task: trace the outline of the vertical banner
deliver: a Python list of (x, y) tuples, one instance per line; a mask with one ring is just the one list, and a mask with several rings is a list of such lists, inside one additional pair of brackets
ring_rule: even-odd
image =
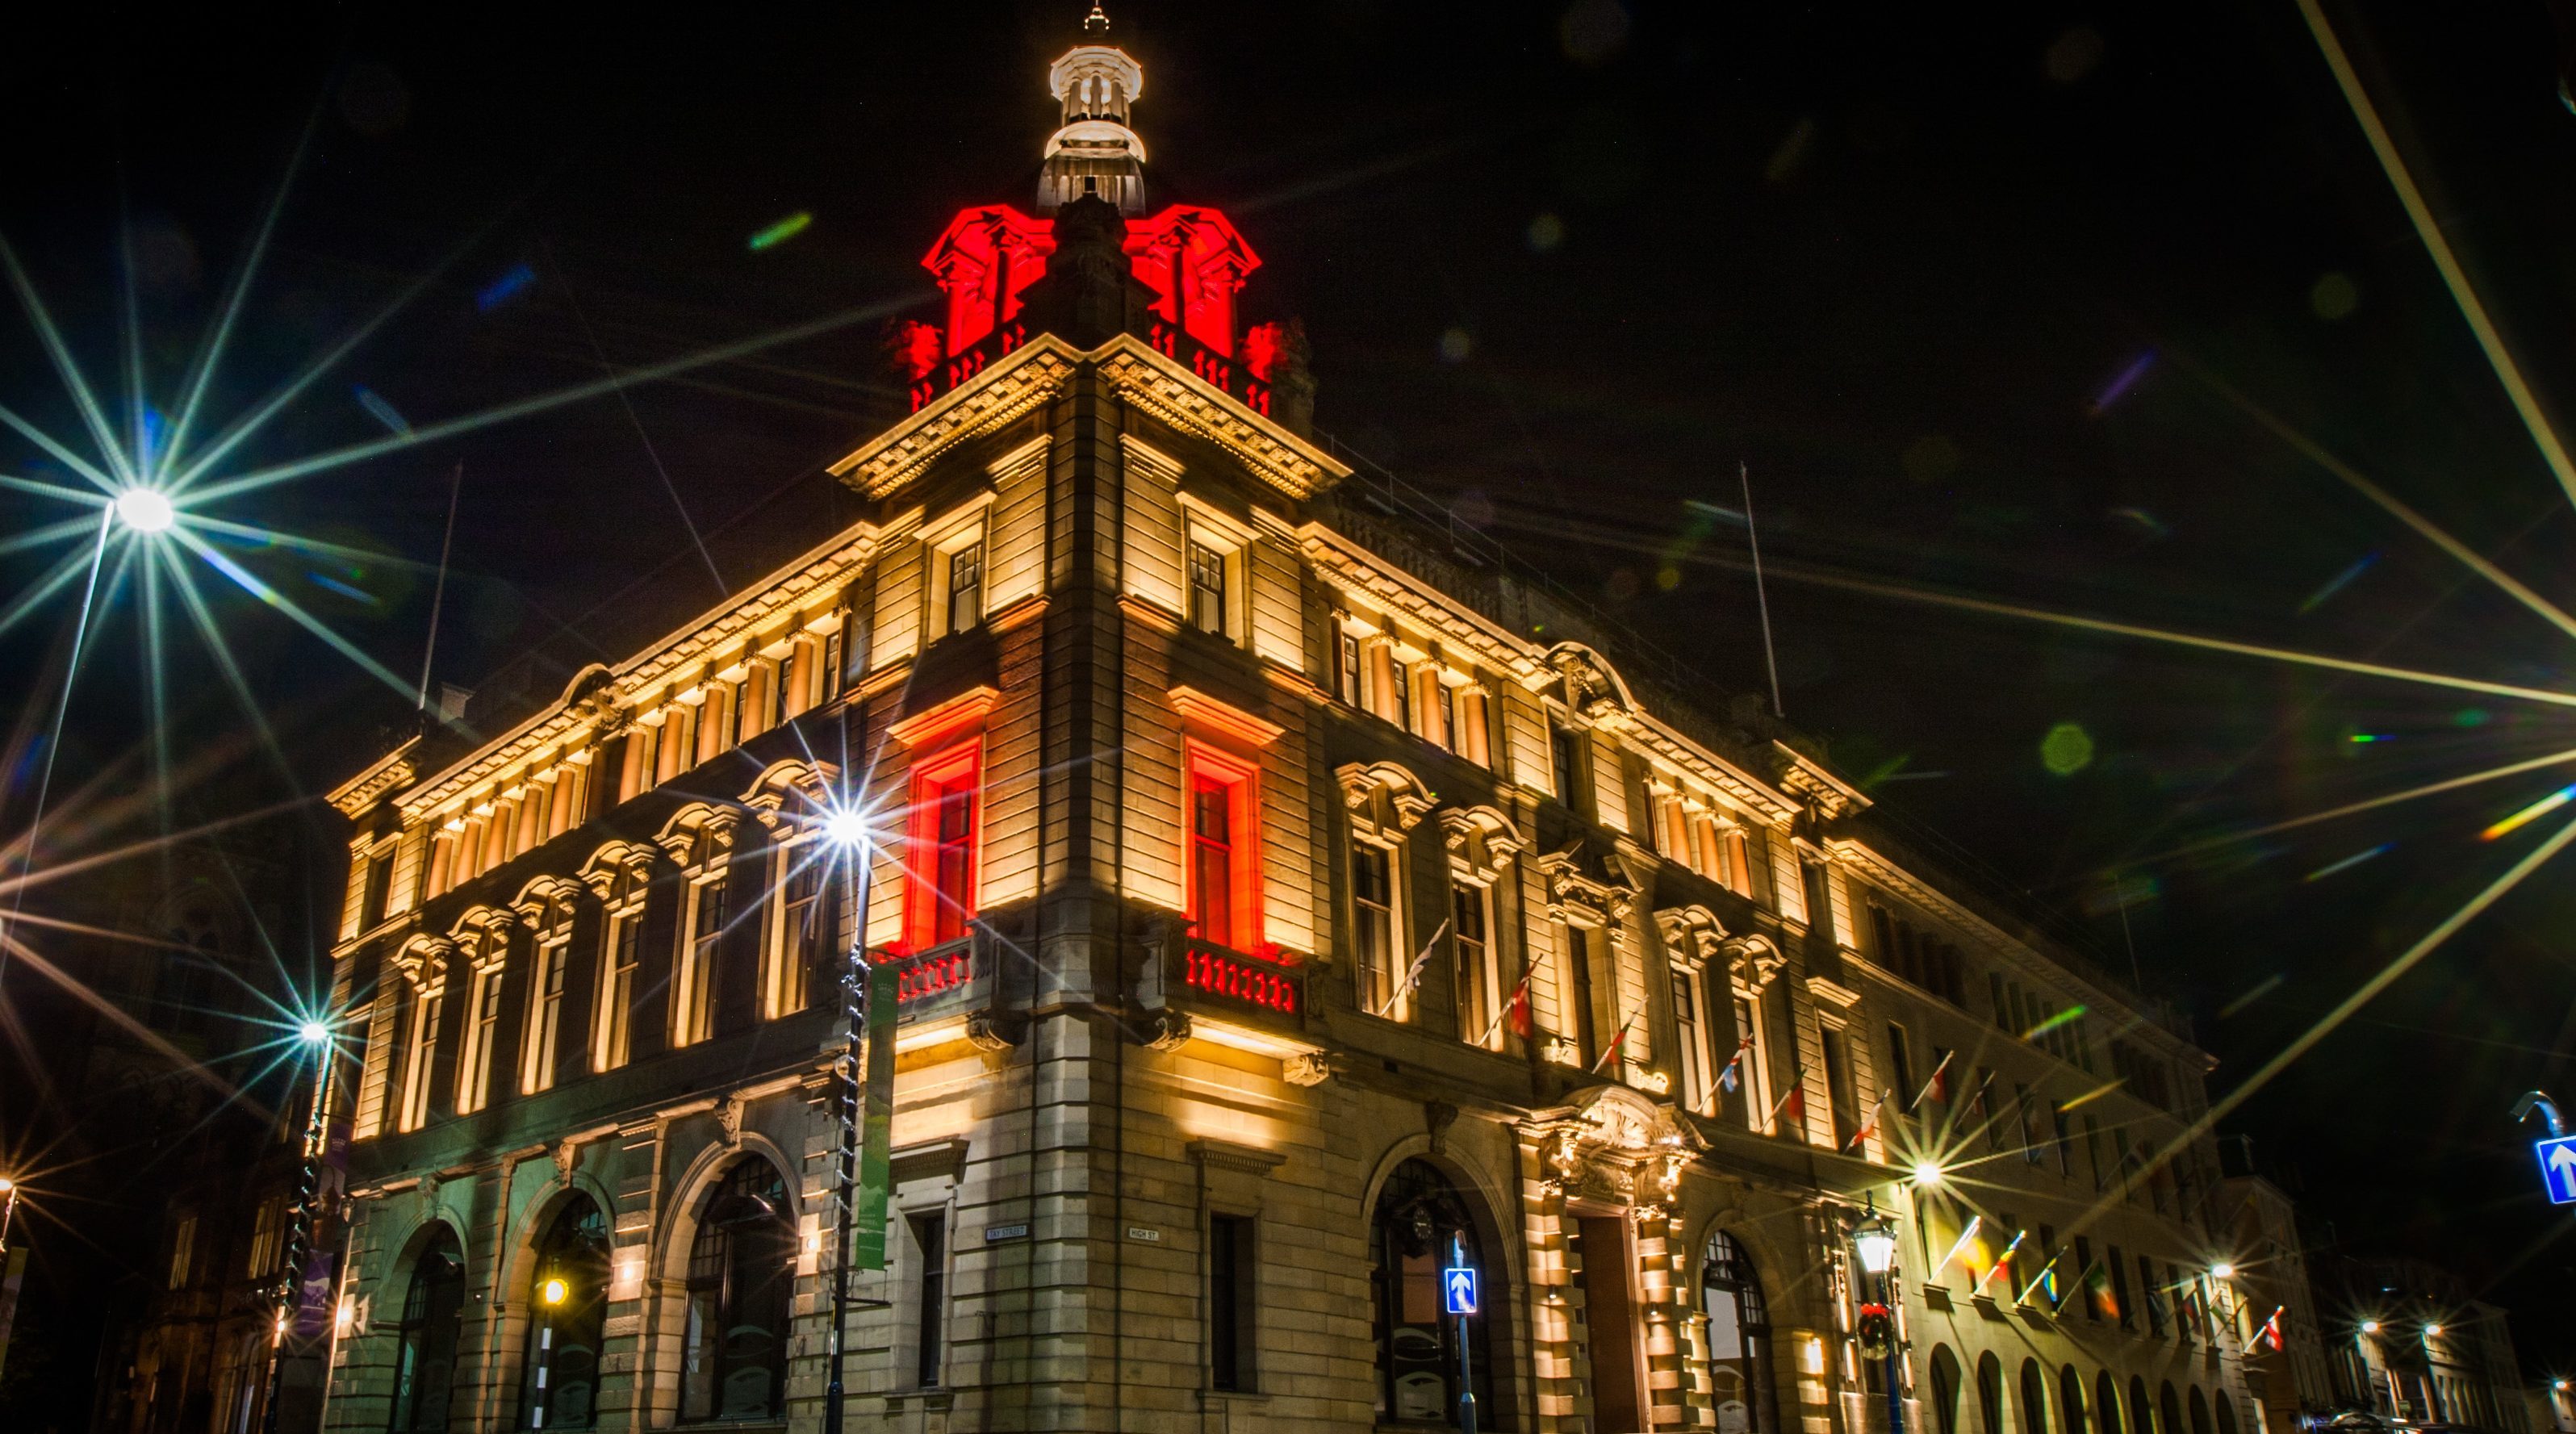
[(853, 1268), (879, 1270), (886, 1267), (887, 1216), (890, 1193), (891, 1118), (895, 1068), (895, 1031), (898, 1013), (898, 971), (895, 959), (875, 963), (868, 976), (866, 1038), (863, 1069), (857, 1202), (854, 1214)]
[(298, 1286), (296, 1310), (292, 1325), (292, 1334), (299, 1339), (316, 1338), (331, 1329), (335, 1312), (336, 1268), (336, 1253), (318, 1248), (310, 1252)]

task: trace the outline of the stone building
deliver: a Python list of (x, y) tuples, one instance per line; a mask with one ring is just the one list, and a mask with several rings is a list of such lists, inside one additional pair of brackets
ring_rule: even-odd
[[(1139, 69), (1094, 20), (1048, 77), (1064, 108), (1033, 204), (965, 211), (929, 251), (946, 318), (897, 335), (915, 411), (832, 464), (867, 516), (470, 751), (407, 744), (334, 794), (355, 835), (336, 991), (351, 1020), (349, 1202), (326, 1423), (333, 1429), (819, 1427), (824, 1386), (837, 973), (859, 894), (824, 825), (849, 806), (872, 816), (864, 940), (901, 971), (889, 1262), (855, 1275), (851, 1417), (863, 1429), (1357, 1429), (1451, 1424), (1471, 1388), (1484, 1430), (1884, 1430), (1890, 1367), (1903, 1419), (1940, 1434), (2231, 1434), (2264, 1427), (2244, 1394), (2244, 1306), (2212, 1275), (2215, 1156), (2186, 1136), (2207, 1064), (2174, 1020), (1909, 852), (1854, 789), (1745, 711), (1722, 721), (1621, 655), (1623, 639), (1310, 442), (1302, 333), (1235, 313), (1255, 250), (1216, 209), (1145, 203)], [(1896, 1362), (1863, 1358), (1855, 1329), (1879, 1291), (1850, 1238), (1870, 1209), (1898, 1218)], [(1444, 1319), (1440, 1269), (1460, 1256), (1483, 1276), (1479, 1313)]]
[(2286, 1432), (2331, 1415), (2338, 1407), (2309, 1265), (2309, 1254), (2290, 1195), (2272, 1179), (2253, 1173), (2227, 1173), (2220, 1194), (2222, 1245), (2235, 1269), (2238, 1297), (2247, 1300), (2255, 1334), (2245, 1351), (2245, 1375), (2249, 1396), (2263, 1407), (2268, 1428)]
[(2463, 1281), (2449, 1272), (2419, 1260), (2335, 1257), (2312, 1263), (2320, 1298), (2329, 1312), (2328, 1365), (2338, 1404), (2390, 1422), (2456, 1426), (2529, 1434), (2535, 1424), (2504, 1309), (2471, 1297)]

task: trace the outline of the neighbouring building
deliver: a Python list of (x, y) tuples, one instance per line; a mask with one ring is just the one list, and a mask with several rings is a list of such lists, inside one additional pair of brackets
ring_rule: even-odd
[(2263, 1409), (2267, 1429), (2287, 1434), (2333, 1414), (2340, 1406), (2325, 1350), (2326, 1330), (2319, 1320), (2307, 1252), (2292, 1197), (2272, 1179), (2253, 1173), (2229, 1173), (2223, 1180), (2219, 1202), (2222, 1243), (2234, 1268), (2239, 1298), (2245, 1300), (2254, 1338), (2243, 1349), (2248, 1396)]
[(2421, 1260), (2334, 1258), (2310, 1262), (2328, 1318), (2329, 1368), (2339, 1406), (2371, 1413), (2392, 1424), (2467, 1426), (2516, 1434), (2533, 1434), (2532, 1411), (2503, 1309), (2471, 1297), (2459, 1278)]
[[(430, 738), (391, 751), (333, 794), (354, 835), (335, 991), (350, 1020), (345, 1258), (326, 1350), (334, 1430), (818, 1428), (823, 1410), (840, 953), (854, 934), (901, 971), (889, 1263), (857, 1275), (850, 1418), (866, 1430), (1439, 1428), (1472, 1390), (1483, 1430), (1865, 1434), (1898, 1417), (1926, 1434), (2260, 1434), (2247, 1389), (2248, 1300), (2221, 1274), (2216, 1154), (2191, 1137), (2208, 1063), (2177, 1019), (1917, 855), (1855, 790), (1744, 706), (1701, 705), (1600, 621), (1309, 440), (1303, 333), (1236, 313), (1255, 250), (1214, 208), (1148, 205), (1132, 109), (1146, 79), (1097, 14), (1047, 77), (1063, 108), (1034, 202), (964, 211), (929, 251), (946, 317), (897, 335), (915, 411), (832, 464), (867, 516), (485, 742)], [(852, 805), (878, 818), (863, 922), (825, 818)], [(1891, 1301), (1852, 1239), (1874, 1212), (1899, 1222)], [(1461, 1257), (1483, 1275), (1477, 1314), (1444, 1318), (1442, 1268)], [(1893, 1305), (1895, 1358), (1863, 1357), (1878, 1303)]]

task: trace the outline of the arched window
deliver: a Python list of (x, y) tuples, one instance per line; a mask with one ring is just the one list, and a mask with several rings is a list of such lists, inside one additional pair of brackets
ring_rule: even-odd
[(2085, 1389), (2082, 1377), (2072, 1365), (2062, 1367), (2059, 1379), (2059, 1399), (2058, 1418), (2060, 1434), (2087, 1434), (2084, 1405)]
[(2190, 1388), (2188, 1397), (2189, 1434), (2212, 1434), (2210, 1414), (2208, 1400), (2200, 1387), (2195, 1385)]
[(2018, 1380), (2020, 1434), (2047, 1434), (2045, 1422), (2046, 1379), (2039, 1365), (2034, 1359), (2026, 1359), (2021, 1367)]
[(530, 1429), (589, 1428), (594, 1423), (601, 1346), (604, 1334), (610, 1267), (610, 1239), (607, 1221), (595, 1201), (577, 1195), (555, 1216), (537, 1245), (528, 1306), (532, 1313), (522, 1371), (521, 1426)]
[(2133, 1375), (2129, 1383), (2128, 1404), (2131, 1434), (2158, 1434), (2154, 1427), (2152, 1410), (2146, 1386), (2142, 1378)]
[(2183, 1434), (2182, 1412), (2177, 1392), (2170, 1380), (2162, 1383), (2159, 1390), (2157, 1410), (2159, 1417), (2157, 1434)]
[(1960, 1368), (1956, 1357), (1946, 1345), (1936, 1346), (1930, 1361), (1930, 1383), (1933, 1399), (1937, 1434), (1957, 1434), (1958, 1399), (1961, 1387)]
[(685, 1421), (776, 1419), (782, 1407), (797, 1241), (784, 1182), (774, 1165), (751, 1156), (736, 1163), (702, 1207), (688, 1265), (680, 1416)]
[(1776, 1434), (1781, 1429), (1771, 1379), (1771, 1346), (1767, 1307), (1756, 1270), (1737, 1240), (1725, 1231), (1713, 1232), (1703, 1256), (1702, 1299), (1708, 1322), (1709, 1359), (1720, 1434)]
[(2238, 1427), (2233, 1398), (2223, 1390), (2215, 1400), (2215, 1410), (2217, 1434), (2238, 1434)]
[(450, 1398), (459, 1338), (464, 1288), (462, 1256), (454, 1232), (441, 1225), (416, 1258), (405, 1295), (396, 1337), (395, 1379), (388, 1430), (393, 1434), (444, 1434), (449, 1425)]
[(1979, 1434), (2008, 1434), (2003, 1418), (2002, 1401), (2002, 1376), (1999, 1362), (1991, 1352), (1980, 1356), (1977, 1371), (1977, 1389), (1981, 1422)]
[(1398, 1165), (1378, 1197), (1371, 1228), (1371, 1282), (1377, 1350), (1377, 1423), (1455, 1427), (1459, 1416), (1457, 1321), (1445, 1318), (1440, 1273), (1455, 1250), (1482, 1273), (1482, 1316), (1468, 1323), (1474, 1390), (1482, 1424), (1503, 1427), (1493, 1399), (1493, 1367), (1486, 1330), (1501, 1317), (1502, 1272), (1499, 1261), (1486, 1259), (1462, 1197), (1439, 1168), (1417, 1158)]
[(2095, 1386), (2095, 1434), (2121, 1434), (2119, 1419), (2120, 1410), (2116, 1380), (2107, 1370), (2097, 1374)]

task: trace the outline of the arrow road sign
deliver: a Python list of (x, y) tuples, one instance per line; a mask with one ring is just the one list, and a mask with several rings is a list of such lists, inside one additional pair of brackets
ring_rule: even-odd
[(2535, 1143), (2534, 1149), (2542, 1170), (2545, 1190), (2554, 1205), (2576, 1204), (2576, 1136), (2540, 1140)]
[[(1443, 1270), (1443, 1276), (1447, 1313), (1453, 1315), (1473, 1315), (1477, 1313), (1478, 1300), (1477, 1273), (1473, 1267), (1450, 1267)], [(2569, 1155), (2571, 1164), (2576, 1164), (2576, 1152)]]

